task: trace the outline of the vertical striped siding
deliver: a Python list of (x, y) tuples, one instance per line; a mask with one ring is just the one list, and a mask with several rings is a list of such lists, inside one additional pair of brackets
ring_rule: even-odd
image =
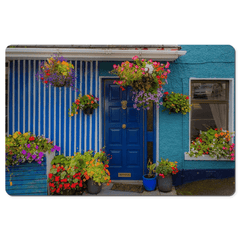
[(78, 114), (70, 118), (68, 114), (72, 103), (79, 95), (92, 94), (96, 97), (100, 98), (98, 71), (98, 61), (71, 61), (75, 68), (76, 80), (76, 86), (81, 91), (77, 92), (65, 87), (59, 88), (47, 86), (36, 79), (35, 75), (40, 69), (40, 61), (36, 60), (15, 60), (10, 62), (9, 67), (9, 98), (8, 119), (9, 125), (8, 134), (12, 134), (16, 131), (26, 132), (30, 131), (37, 135), (43, 135), (53, 141), (57, 145), (61, 147), (60, 153), (69, 156), (74, 154), (74, 152), (82, 152), (90, 150), (99, 151), (99, 117), (100, 113), (99, 108), (95, 109), (93, 115), (86, 115), (80, 110)]

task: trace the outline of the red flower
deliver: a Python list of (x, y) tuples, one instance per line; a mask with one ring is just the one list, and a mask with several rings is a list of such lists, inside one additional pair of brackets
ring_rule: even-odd
[(60, 172), (60, 169), (57, 169), (57, 172)]
[(104, 164), (104, 167), (108, 167), (110, 166), (106, 164), (105, 166)]
[(168, 92), (164, 92), (165, 96), (166, 95), (170, 94)]
[(61, 182), (67, 182), (69, 180), (66, 179), (62, 179)]
[(42, 80), (45, 78), (41, 77), (41, 81)]
[(216, 131), (219, 129), (215, 128)]
[(59, 187), (56, 191), (58, 194), (60, 192), (60, 188)]
[(56, 176), (55, 179), (56, 182), (58, 182), (60, 178), (60, 176)]
[(49, 81), (44, 81), (45, 84), (49, 83), (47, 82)]
[(71, 184), (67, 183), (65, 184), (64, 185), (65, 190), (66, 189), (70, 189), (70, 185)]
[(60, 183), (59, 188), (62, 188), (64, 186), (61, 184)]
[(82, 180), (79, 184), (79, 187), (83, 187), (82, 182)]
[(186, 99), (188, 100), (189, 98), (187, 95)]
[(54, 176), (53, 175), (52, 173), (49, 173), (49, 177), (50, 179)]
[(50, 74), (48, 73), (45, 74), (48, 76), (50, 76)]
[(30, 141), (34, 141), (35, 139), (32, 135), (29, 139)]
[(158, 79), (160, 79), (160, 76), (157, 76)]
[(202, 139), (200, 139), (199, 140), (202, 144)]

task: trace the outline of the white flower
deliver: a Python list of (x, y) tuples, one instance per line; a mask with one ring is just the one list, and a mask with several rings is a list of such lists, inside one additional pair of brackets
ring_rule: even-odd
[(153, 66), (154, 65), (146, 64), (145, 71), (148, 71), (150, 75), (151, 74), (152, 74), (154, 69)]

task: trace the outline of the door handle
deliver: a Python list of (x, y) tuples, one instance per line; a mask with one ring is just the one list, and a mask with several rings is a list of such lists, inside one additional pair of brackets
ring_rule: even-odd
[(126, 124), (123, 124), (122, 127), (124, 130), (126, 128)]

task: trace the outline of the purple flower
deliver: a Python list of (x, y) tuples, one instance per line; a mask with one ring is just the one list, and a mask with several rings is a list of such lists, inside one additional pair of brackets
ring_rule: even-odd
[(41, 164), (41, 161), (38, 161), (38, 164)]
[(30, 157), (32, 156), (30, 155), (32, 154), (28, 153), (27, 154), (26, 160), (27, 159)]
[(36, 150), (37, 149), (40, 147), (36, 146)]
[(26, 154), (26, 150), (24, 150), (21, 152), (24, 156)]
[(36, 155), (32, 155), (32, 157), (34, 160), (37, 156)]
[(22, 159), (20, 159), (17, 161), (22, 162)]
[(45, 154), (42, 152), (39, 153), (39, 158), (43, 158), (41, 157)]
[(52, 147), (51, 152), (54, 152), (55, 149), (53, 148)]
[(27, 144), (27, 147), (30, 148), (32, 146), (29, 144)]

